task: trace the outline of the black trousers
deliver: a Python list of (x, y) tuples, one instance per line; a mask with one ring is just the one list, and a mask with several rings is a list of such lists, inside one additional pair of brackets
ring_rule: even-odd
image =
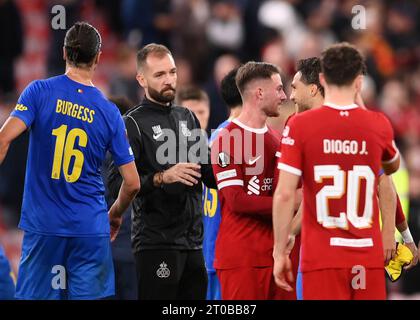
[(203, 300), (206, 298), (207, 284), (207, 275), (202, 250), (144, 250), (135, 254), (138, 284), (138, 300)]
[(119, 300), (137, 300), (137, 288), (136, 269), (134, 261), (129, 262), (117, 260), (113, 259), (115, 274), (115, 294), (114, 299)]

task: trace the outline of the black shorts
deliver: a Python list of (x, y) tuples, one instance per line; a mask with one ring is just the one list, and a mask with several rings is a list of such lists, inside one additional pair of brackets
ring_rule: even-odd
[(138, 284), (138, 300), (145, 300), (158, 299), (167, 300), (179, 299), (186, 300), (203, 300), (206, 298), (207, 284), (207, 275), (202, 250), (143, 250), (135, 254)]

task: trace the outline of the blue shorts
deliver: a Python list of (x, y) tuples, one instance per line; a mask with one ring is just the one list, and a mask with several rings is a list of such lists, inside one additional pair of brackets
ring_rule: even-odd
[(303, 285), (302, 272), (300, 270), (300, 266), (299, 266), (297, 275), (296, 286), (296, 292), (297, 300), (303, 300)]
[(114, 283), (114, 271), (109, 237), (66, 237), (43, 235), (25, 231), (23, 240), (22, 251), (18, 275), (15, 297), (19, 299), (52, 299), (56, 300), (71, 299), (98, 299), (107, 297), (115, 294)]
[(0, 251), (0, 300), (12, 300), (14, 299), (15, 291), (15, 287), (10, 267), (9, 262), (5, 256)]
[(208, 270), (208, 284), (207, 291), (206, 300), (221, 300), (221, 292), (220, 283), (218, 278), (216, 272), (210, 272)]

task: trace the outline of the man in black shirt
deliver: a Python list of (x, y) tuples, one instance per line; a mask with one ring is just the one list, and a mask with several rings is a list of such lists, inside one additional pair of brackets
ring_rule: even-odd
[[(145, 97), (141, 104), (129, 110), (124, 117), (128, 136), (135, 158), (136, 165), (143, 187), (133, 203), (132, 245), (136, 261), (138, 281), (138, 296), (140, 300), (147, 299), (206, 299), (207, 278), (202, 251), (203, 230), (202, 217), (202, 182), (211, 188), (216, 188), (208, 151), (207, 140), (194, 113), (183, 107), (176, 106), (172, 103), (175, 97), (177, 75), (174, 60), (169, 50), (164, 45), (150, 44), (139, 50), (137, 57), (138, 69), (137, 80), (145, 91)], [(110, 176), (110, 191), (116, 193), (119, 181), (118, 170), (114, 169)]]

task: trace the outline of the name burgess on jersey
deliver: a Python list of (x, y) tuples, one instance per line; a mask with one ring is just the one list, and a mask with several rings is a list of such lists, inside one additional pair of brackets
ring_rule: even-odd
[(90, 109), (86, 107), (72, 102), (59, 99), (57, 99), (56, 107), (55, 111), (57, 113), (69, 116), (86, 122), (91, 123), (94, 121), (95, 110)]

